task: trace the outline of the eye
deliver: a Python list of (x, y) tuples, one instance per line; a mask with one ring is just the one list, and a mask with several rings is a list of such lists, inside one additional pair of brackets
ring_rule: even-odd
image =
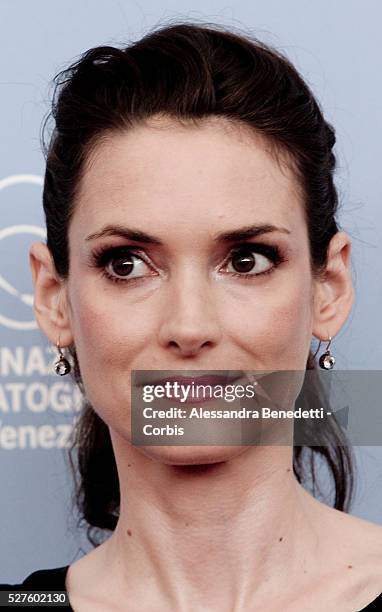
[(117, 247), (109, 249), (102, 249), (101, 251), (93, 253), (93, 259), (95, 267), (100, 268), (103, 275), (112, 281), (117, 282), (126, 282), (135, 281), (141, 278), (153, 275), (153, 269), (145, 260), (142, 254), (138, 254), (131, 249), (126, 247)]
[(252, 277), (272, 272), (282, 260), (281, 254), (279, 253), (278, 249), (270, 245), (250, 243), (246, 243), (239, 246), (232, 250), (228, 259), (229, 263), (227, 270), (231, 275), (245, 278)]
[(142, 264), (144, 268), (147, 264), (133, 254), (132, 253), (128, 253), (124, 255), (115, 256), (111, 257), (109, 262), (106, 267), (107, 271), (113, 275), (114, 274), (120, 277), (125, 277), (129, 276), (130, 278), (135, 277), (140, 275), (139, 273), (142, 268)]

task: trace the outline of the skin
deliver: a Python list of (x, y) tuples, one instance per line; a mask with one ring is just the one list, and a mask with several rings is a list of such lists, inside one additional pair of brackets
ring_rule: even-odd
[[(87, 397), (110, 430), (120, 480), (121, 511), (117, 529), (106, 542), (69, 567), (66, 586), (73, 606), (80, 610), (123, 610), (128, 600), (130, 610), (227, 611), (244, 612), (252, 609), (289, 610), (350, 609), (348, 604), (364, 606), (382, 591), (381, 558), (382, 528), (334, 510), (312, 498), (293, 478), (291, 446), (218, 447), (134, 447), (130, 441), (130, 397), (129, 374), (132, 369), (179, 369), (304, 370), (313, 335), (323, 341), (336, 336), (349, 316), (353, 301), (350, 261), (351, 242), (347, 234), (339, 231), (330, 241), (326, 274), (317, 280), (310, 269), (308, 236), (299, 185), (286, 157), (276, 160), (263, 139), (243, 128), (217, 118), (188, 127), (162, 117), (153, 119), (127, 133), (113, 134), (99, 142), (86, 167), (69, 231), (70, 273), (66, 283), (57, 277), (49, 251), (41, 241), (31, 245), (30, 259), (35, 291), (34, 312), (40, 327), (52, 343), (65, 347), (75, 343)], [(255, 224), (271, 223), (290, 232), (272, 232), (248, 241), (277, 245), (286, 259), (270, 274), (247, 279), (233, 277), (223, 265), (233, 245), (215, 245), (213, 238), (217, 233)], [(140, 282), (116, 285), (88, 263), (92, 249), (102, 246), (139, 245), (156, 269), (139, 263)], [(86, 241), (86, 237), (110, 223), (128, 226), (155, 235), (164, 245), (145, 245), (115, 236)], [(274, 265), (260, 256), (257, 265)]]

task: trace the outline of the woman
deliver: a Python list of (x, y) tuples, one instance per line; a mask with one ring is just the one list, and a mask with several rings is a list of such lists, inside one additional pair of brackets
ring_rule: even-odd
[(350, 455), (335, 431), (328, 432), (331, 444), (310, 449), (326, 459), (337, 489), (333, 509), (303, 489), (309, 449), (282, 445), (220, 446), (134, 446), (131, 442), (130, 373), (134, 370), (303, 370), (316, 367), (310, 347), (313, 336), (329, 345), (347, 320), (353, 301), (350, 261), (351, 241), (336, 223), (337, 196), (333, 181), (335, 135), (306, 84), (286, 58), (262, 43), (217, 27), (181, 24), (159, 29), (124, 49), (101, 47), (91, 49), (57, 79), (58, 93), (53, 106), (55, 126), (48, 148), (43, 200), (48, 232), (47, 245), (34, 242), (29, 253), (35, 290), (34, 310), (39, 326), (59, 351), (58, 374), (66, 374), (72, 362), (74, 376), (84, 394), (84, 411), (78, 427), (78, 494), (83, 516), (91, 528), (111, 529), (113, 535), (72, 565), (31, 574), (22, 588), (66, 588), (74, 610), (209, 610), (213, 611), (288, 610), (372, 610), (382, 603), (382, 528), (347, 514), (351, 489)]

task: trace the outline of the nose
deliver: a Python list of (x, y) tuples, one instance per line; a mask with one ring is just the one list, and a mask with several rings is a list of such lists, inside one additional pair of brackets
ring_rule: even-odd
[(219, 343), (222, 334), (217, 305), (217, 297), (209, 280), (201, 276), (196, 270), (188, 274), (184, 273), (179, 278), (170, 280), (168, 290), (164, 304), (162, 320), (159, 332), (159, 342), (164, 349), (171, 350), (178, 356), (192, 357), (209, 348), (211, 349)]

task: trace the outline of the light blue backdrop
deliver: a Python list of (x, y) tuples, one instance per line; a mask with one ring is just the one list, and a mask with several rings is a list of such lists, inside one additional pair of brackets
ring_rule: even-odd
[[(286, 52), (318, 96), (327, 117), (336, 126), (338, 142), (336, 148), (339, 163), (337, 183), (343, 208), (339, 221), (353, 239), (353, 264), (357, 298), (350, 320), (332, 345), (339, 369), (382, 369), (382, 351), (380, 316), (382, 301), (380, 270), (381, 254), (381, 116), (382, 72), (381, 5), (377, 0), (360, 2), (347, 0), (308, 2), (301, 0), (234, 1), (230, 3), (213, 0), (108, 1), (0, 0), (1, 53), (0, 62), (1, 137), (0, 142), (0, 510), (0, 581), (17, 581), (33, 570), (70, 563), (90, 548), (83, 534), (75, 529), (75, 517), (70, 510), (70, 478), (64, 458), (65, 439), (77, 412), (76, 396), (70, 384), (50, 373), (54, 353), (32, 319), (32, 283), (28, 260), (28, 249), (31, 242), (42, 237), (41, 179), (44, 171), (44, 162), (39, 143), (41, 122), (49, 107), (52, 76), (90, 47), (102, 44), (119, 44), (142, 36), (148, 29), (175, 19), (203, 20), (250, 29), (259, 38)], [(359, 448), (359, 473), (354, 514), (382, 524), (382, 448)]]

